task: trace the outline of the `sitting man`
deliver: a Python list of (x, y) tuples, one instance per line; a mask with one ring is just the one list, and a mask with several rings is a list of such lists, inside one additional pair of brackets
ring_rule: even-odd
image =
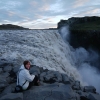
[(22, 89), (25, 90), (29, 89), (34, 85), (39, 86), (39, 81), (37, 76), (35, 75), (30, 75), (29, 71), (30, 67), (30, 62), (28, 61), (24, 61), (23, 64), (20, 69), (17, 76), (17, 85), (23, 86), (22, 87)]

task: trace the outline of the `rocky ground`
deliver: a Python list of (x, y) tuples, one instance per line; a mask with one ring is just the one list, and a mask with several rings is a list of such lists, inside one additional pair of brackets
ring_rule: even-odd
[[(96, 91), (95, 87), (91, 86), (82, 86), (81, 79), (79, 74), (73, 63), (71, 62), (71, 58), (70, 49), (68, 45), (66, 45), (57, 31), (58, 30), (42, 30), (14, 31), (8, 30), (10, 31), (0, 31), (0, 49), (1, 47), (0, 54), (0, 100), (50, 100), (99, 100), (100, 96)], [(40, 79), (40, 86), (33, 86), (30, 90), (24, 91), (20, 93), (13, 93), (14, 89), (16, 85), (16, 75), (22, 63), (26, 59), (31, 61), (32, 65), (31, 66), (30, 73), (33, 74), (38, 75)]]
[(6, 73), (0, 75), (0, 100), (34, 100), (32, 99), (37, 100), (99, 100), (100, 98), (100, 96), (96, 91), (95, 87), (91, 86), (84, 86), (84, 87), (80, 85), (80, 81), (74, 80), (74, 78), (73, 77), (69, 77), (67, 74), (59, 73), (58, 71), (54, 71), (45, 69), (45, 71), (43, 68), (39, 68), (39, 67), (35, 65), (31, 65), (30, 73), (33, 74), (38, 75), (40, 80), (40, 86), (34, 86), (29, 90), (24, 91), (19, 93), (13, 93), (14, 89), (16, 85), (16, 72), (17, 72), (19, 68), (17, 67), (10, 71), (6, 70)]

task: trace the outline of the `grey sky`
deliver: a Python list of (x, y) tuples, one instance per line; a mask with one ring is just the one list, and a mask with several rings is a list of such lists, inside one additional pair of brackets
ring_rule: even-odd
[(40, 28), (52, 28), (57, 27), (57, 23), (62, 19), (67, 19), (71, 17), (75, 17), (92, 16), (100, 16), (100, 0), (0, 0), (0, 24), (9, 24), (7, 23), (18, 25), (29, 28), (33, 29)]

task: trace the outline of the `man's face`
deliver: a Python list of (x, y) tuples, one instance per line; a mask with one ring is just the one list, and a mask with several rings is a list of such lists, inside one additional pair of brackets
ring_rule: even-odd
[(30, 69), (30, 63), (27, 63), (26, 66), (27, 69)]

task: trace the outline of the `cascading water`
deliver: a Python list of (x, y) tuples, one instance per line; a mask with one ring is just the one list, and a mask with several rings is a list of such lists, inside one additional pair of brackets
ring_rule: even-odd
[(98, 93), (99, 92), (100, 94), (100, 85), (99, 87), (100, 79), (100, 73), (97, 67), (99, 63), (99, 54), (95, 51), (91, 49), (87, 50), (81, 47), (74, 49), (74, 48), (70, 46), (68, 42), (70, 41), (70, 34), (68, 30), (68, 27), (66, 26), (64, 27), (63, 27), (59, 29), (59, 33), (60, 33), (63, 39), (66, 43), (66, 45), (69, 45), (71, 49), (71, 59), (70, 59), (72, 64), (77, 68), (77, 70), (80, 74), (84, 83), (87, 85), (91, 85), (96, 87)]
[[(18, 65), (22, 64), (23, 61), (27, 59), (31, 61), (31, 63), (40, 67), (42, 67), (45, 69), (54, 70), (58, 71), (62, 73), (66, 73), (69, 76), (71, 76), (78, 80), (83, 84), (81, 85), (87, 85), (83, 83), (87, 83), (88, 85), (92, 85), (96, 87), (98, 92), (100, 92), (100, 88), (98, 84), (99, 84), (100, 80), (99, 75), (100, 77), (98, 70), (96, 70), (95, 66), (99, 56), (97, 55), (99, 54), (92, 50), (90, 50), (88, 51), (83, 48), (79, 47), (81, 48), (74, 49), (70, 46), (68, 42), (70, 39), (70, 35), (68, 31), (68, 26), (66, 30), (66, 28), (62, 28), (60, 32), (61, 32), (61, 37), (57, 30), (24, 30), (22, 31), (18, 30), (12, 31), (14, 30), (9, 30), (3, 31), (5, 30), (0, 31), (0, 48), (2, 48), (0, 51), (0, 60), (3, 64), (2, 59), (11, 64), (15, 67), (15, 66), (18, 67), (17, 63)], [(62, 36), (65, 40), (67, 36), (67, 40), (63, 41)], [(84, 81), (81, 80), (83, 79)]]

